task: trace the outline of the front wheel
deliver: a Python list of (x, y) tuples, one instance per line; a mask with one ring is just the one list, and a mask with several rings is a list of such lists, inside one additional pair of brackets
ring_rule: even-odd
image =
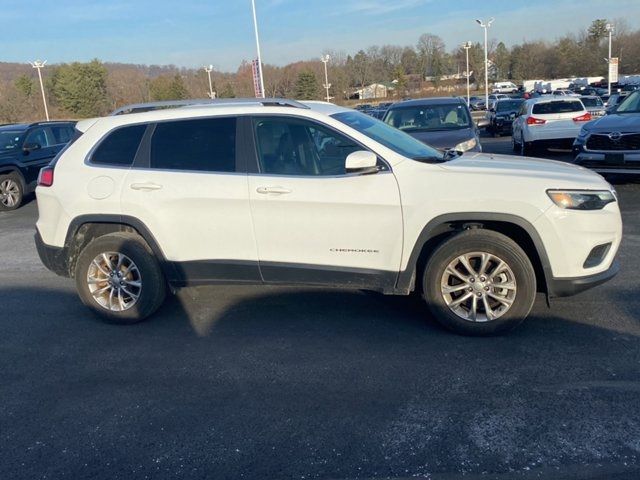
[(423, 296), (431, 312), (441, 324), (459, 334), (480, 336), (498, 334), (511, 330), (524, 320), (532, 308), (536, 292), (536, 280), (533, 267), (527, 255), (513, 240), (497, 232), (480, 229), (472, 229), (457, 234), (439, 246), (428, 261), (423, 275)]
[(78, 258), (75, 270), (76, 287), (82, 302), (109, 323), (130, 324), (140, 322), (156, 311), (163, 303), (166, 293), (166, 283), (160, 267), (151, 250), (137, 235), (123, 232), (105, 235), (94, 240), (85, 247)]
[(21, 179), (17, 173), (8, 173), (10, 174), (0, 175), (0, 211), (8, 211), (17, 209), (22, 204), (24, 192)]

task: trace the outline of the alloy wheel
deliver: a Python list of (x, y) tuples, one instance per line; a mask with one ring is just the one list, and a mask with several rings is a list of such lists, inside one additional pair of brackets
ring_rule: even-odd
[(10, 208), (17, 206), (17, 205), (20, 200), (20, 187), (14, 179), (8, 178), (0, 183), (0, 201), (5, 207)]
[(87, 282), (90, 293), (95, 301), (102, 307), (110, 311), (119, 312), (128, 310), (136, 304), (142, 291), (142, 279), (140, 271), (134, 262), (127, 256), (121, 253), (113, 252), (105, 252), (96, 256), (90, 265), (87, 274)]
[(486, 322), (495, 320), (506, 314), (514, 303), (517, 292), (517, 286), (515, 276), (511, 268), (504, 260), (497, 256), (486, 252), (470, 252), (456, 257), (445, 269), (441, 278), (441, 293), (449, 309), (458, 317), (471, 322)]

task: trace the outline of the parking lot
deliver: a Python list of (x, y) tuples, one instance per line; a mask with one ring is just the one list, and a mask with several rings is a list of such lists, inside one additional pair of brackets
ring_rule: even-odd
[[(540, 295), (530, 318), (517, 330), (503, 337), (471, 338), (453, 335), (436, 325), (417, 298), (326, 289), (237, 286), (185, 289), (149, 321), (128, 328), (102, 324), (78, 301), (72, 280), (56, 277), (40, 264), (32, 238), (38, 209), (34, 200), (15, 212), (0, 214), (0, 326), (0, 369), (0, 478), (181, 478), (365, 478), (496, 478), (598, 478), (605, 479), (640, 478), (640, 215), (640, 180), (616, 178), (626, 232), (620, 254), (622, 272), (609, 283), (572, 298), (552, 300), (550, 309)], [(485, 152), (511, 153), (510, 137), (482, 138)], [(567, 159), (568, 153), (547, 153), (550, 158)]]

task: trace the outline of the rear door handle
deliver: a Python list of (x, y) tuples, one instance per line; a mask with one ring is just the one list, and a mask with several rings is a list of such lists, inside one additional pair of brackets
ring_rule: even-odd
[(130, 188), (134, 190), (149, 191), (162, 189), (162, 185), (150, 182), (146, 182), (144, 183), (134, 183), (130, 185)]
[(279, 194), (277, 195), (293, 193), (292, 192), (292, 190), (283, 187), (277, 186), (273, 186), (275, 187), (259, 187), (256, 189), (257, 193), (262, 194)]

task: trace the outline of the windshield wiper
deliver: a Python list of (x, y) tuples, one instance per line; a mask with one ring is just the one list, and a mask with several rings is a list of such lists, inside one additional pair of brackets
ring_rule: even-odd
[(443, 154), (443, 161), (449, 161), (454, 159), (457, 158), (463, 154), (463, 152), (457, 151), (453, 149), (447, 149)]
[(429, 156), (427, 157), (414, 157), (411, 159), (424, 163), (442, 163), (447, 161), (448, 160), (444, 157)]

